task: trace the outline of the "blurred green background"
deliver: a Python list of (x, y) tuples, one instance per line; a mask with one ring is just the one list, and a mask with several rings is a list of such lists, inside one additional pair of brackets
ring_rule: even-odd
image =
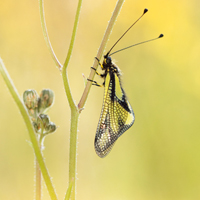
[[(92, 87), (85, 109), (80, 116), (79, 125), (77, 169), (77, 200), (133, 200), (195, 200), (200, 199), (200, 80), (200, 55), (200, 23), (199, 0), (168, 1), (152, 0), (126, 0), (114, 28), (105, 53), (121, 35), (142, 13), (145, 7), (150, 10), (144, 17), (123, 39), (116, 47), (115, 50), (155, 37), (162, 33), (166, 36), (157, 41), (135, 47), (126, 51), (113, 55), (113, 59), (123, 72), (123, 85), (136, 116), (135, 124), (118, 141), (109, 155), (103, 159), (99, 158), (95, 153), (93, 144), (103, 99), (103, 88)], [(46, 138), (44, 156), (59, 198), (63, 199), (66, 192), (68, 177), (69, 134), (70, 112), (59, 71), (52, 60), (44, 41), (40, 21), (38, 1), (19, 1), (7, 0), (0, 3), (0, 55), (21, 96), (26, 89), (35, 89), (39, 92), (44, 88), (51, 88), (55, 94), (55, 102), (49, 113), (51, 120), (59, 127), (56, 133)], [(12, 98), (1, 76), (0, 77), (0, 199), (11, 200), (24, 200), (33, 199), (34, 193), (34, 157), (32, 149), (28, 143), (29, 139), (26, 127), (17, 107)], [(88, 76), (106, 27), (117, 0), (84, 0), (81, 13), (77, 35), (73, 53), (68, 71), (69, 79), (74, 99), (78, 104), (84, 88), (82, 73)], [(47, 27), (53, 47), (61, 63), (64, 62), (70, 40), (77, 5), (77, 1), (69, 0), (62, 0), (56, 1), (50, 0), (44, 2)], [(49, 196), (44, 185), (43, 199), (48, 200)], [(99, 78), (95, 76), (96, 81), (101, 82)]]

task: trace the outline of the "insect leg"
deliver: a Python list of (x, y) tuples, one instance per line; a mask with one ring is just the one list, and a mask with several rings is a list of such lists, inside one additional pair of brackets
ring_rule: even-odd
[(87, 80), (92, 82), (92, 86), (93, 85), (100, 87), (102, 87), (104, 86), (97, 83), (97, 82), (90, 79), (87, 79)]
[(103, 66), (101, 62), (100, 64), (100, 61), (96, 56), (95, 58), (98, 62), (102, 69), (103, 69)]
[(95, 73), (100, 76), (101, 76), (101, 74), (97, 72), (95, 68), (91, 67), (91, 69), (95, 70)]
[(105, 73), (101, 74), (98, 72), (97, 72), (95, 68), (92, 67), (90, 68), (96, 71), (94, 72), (102, 78), (105, 77), (106, 74)]

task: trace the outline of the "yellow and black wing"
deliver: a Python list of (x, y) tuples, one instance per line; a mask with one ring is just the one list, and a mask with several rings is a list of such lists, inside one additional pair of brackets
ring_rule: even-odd
[(128, 129), (133, 125), (135, 117), (134, 118), (134, 113), (132, 109), (130, 104), (127, 99), (123, 89), (121, 86), (120, 78), (118, 74), (114, 72), (110, 71), (106, 74), (105, 81), (105, 88), (103, 105), (100, 118), (97, 129), (95, 139), (95, 150), (98, 156), (100, 157), (104, 157), (109, 153), (119, 136), (120, 136)]

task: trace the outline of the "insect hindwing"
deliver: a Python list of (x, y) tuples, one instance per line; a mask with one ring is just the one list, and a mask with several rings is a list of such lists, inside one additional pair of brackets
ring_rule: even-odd
[(110, 71), (109, 71), (106, 76), (105, 81), (105, 88), (103, 105), (100, 118), (97, 129), (95, 139), (95, 148), (97, 155), (101, 157), (105, 157), (110, 151), (118, 138), (120, 136), (128, 129), (131, 127), (134, 122), (135, 117), (132, 109), (129, 103), (121, 86), (120, 78), (118, 74), (116, 72)]

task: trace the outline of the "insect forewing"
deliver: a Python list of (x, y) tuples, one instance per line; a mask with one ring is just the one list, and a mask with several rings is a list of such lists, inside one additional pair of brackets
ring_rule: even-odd
[(114, 71), (109, 71), (106, 76), (105, 81), (105, 85), (104, 98), (103, 105), (100, 118), (97, 129), (95, 139), (95, 148), (97, 155), (101, 157), (105, 157), (111, 150), (115, 142), (118, 138), (120, 136), (129, 128), (131, 127), (134, 122), (135, 117), (132, 109), (121, 86), (120, 78), (118, 74), (113, 72)]

